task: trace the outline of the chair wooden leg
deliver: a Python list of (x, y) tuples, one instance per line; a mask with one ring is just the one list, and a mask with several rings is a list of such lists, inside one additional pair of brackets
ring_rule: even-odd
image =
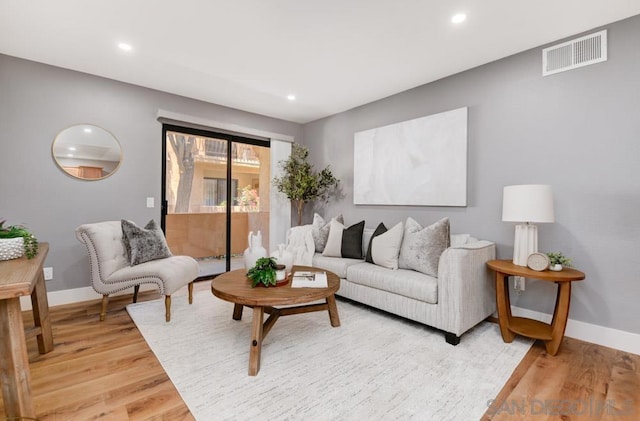
[(193, 302), (193, 281), (188, 284), (188, 294), (189, 304), (192, 304)]
[(171, 317), (170, 311), (171, 303), (171, 299), (170, 295), (166, 295), (168, 296), (165, 296), (165, 311), (166, 309), (165, 316), (166, 322), (169, 322)]
[(104, 294), (102, 298), (101, 308), (100, 317), (100, 321), (104, 321), (105, 319), (108, 302), (109, 298), (108, 294)]
[(140, 285), (135, 285), (134, 288), (133, 303), (137, 303), (138, 295), (140, 287)]

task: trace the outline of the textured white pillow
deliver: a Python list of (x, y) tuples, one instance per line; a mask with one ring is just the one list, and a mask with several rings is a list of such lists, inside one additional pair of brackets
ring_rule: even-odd
[[(330, 229), (330, 221), (325, 223), (325, 220), (319, 214), (315, 213), (312, 225), (313, 228), (312, 233), (313, 238), (315, 247), (315, 251), (321, 253), (323, 252), (327, 241)], [(343, 224), (344, 224), (343, 216), (340, 214), (334, 218), (332, 218)]]
[(153, 219), (143, 228), (130, 221), (122, 219), (121, 224), (123, 235), (124, 245), (130, 260), (130, 265), (133, 266), (153, 260), (166, 258), (172, 256), (167, 244), (164, 234), (158, 224)]
[(384, 233), (377, 236), (372, 239), (371, 250), (372, 259), (374, 264), (391, 269), (398, 269), (398, 258), (403, 236), (403, 223), (400, 222)]
[(330, 228), (328, 236), (325, 247), (322, 253), (323, 256), (334, 257), (341, 257), (342, 240), (343, 232), (345, 228), (343, 224), (339, 222), (335, 219), (332, 219), (330, 223)]
[(406, 223), (399, 259), (399, 267), (418, 271), (434, 277), (438, 277), (438, 267), (440, 256), (450, 244), (450, 226), (448, 218), (444, 218), (427, 227), (423, 228), (418, 222), (409, 217)]

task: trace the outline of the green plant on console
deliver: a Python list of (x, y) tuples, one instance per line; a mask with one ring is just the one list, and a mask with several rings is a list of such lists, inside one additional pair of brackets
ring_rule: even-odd
[(550, 264), (552, 265), (561, 264), (559, 265), (570, 267), (571, 265), (572, 259), (568, 258), (565, 256), (560, 252), (550, 252), (546, 254), (548, 256), (550, 260)]
[(23, 226), (15, 225), (5, 226), (6, 220), (0, 220), (0, 239), (9, 239), (21, 237), (24, 239), (24, 253), (28, 259), (34, 258), (38, 251), (38, 241), (35, 236), (24, 227)]
[(276, 263), (275, 259), (268, 257), (265, 257), (257, 259), (255, 266), (248, 270), (247, 275), (252, 281), (252, 287), (255, 287), (261, 283), (266, 287), (272, 286), (276, 286)]

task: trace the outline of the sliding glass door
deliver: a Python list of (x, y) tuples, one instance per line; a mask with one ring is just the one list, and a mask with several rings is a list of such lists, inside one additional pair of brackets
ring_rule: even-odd
[(269, 141), (169, 125), (163, 125), (164, 149), (162, 221), (170, 250), (175, 254), (192, 256), (199, 261), (201, 277), (211, 277), (223, 272), (243, 267), (243, 252), (248, 246), (248, 233), (261, 231), (264, 247), (269, 244), (270, 151)]

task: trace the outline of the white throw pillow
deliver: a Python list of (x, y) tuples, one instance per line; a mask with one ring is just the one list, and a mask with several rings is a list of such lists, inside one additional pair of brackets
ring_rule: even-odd
[(371, 250), (372, 259), (374, 264), (391, 269), (398, 269), (398, 258), (403, 236), (403, 223), (400, 222), (384, 233), (377, 236), (372, 239)]
[(326, 244), (322, 253), (323, 256), (334, 257), (341, 257), (342, 239), (343, 232), (345, 228), (343, 224), (339, 222), (335, 219), (332, 219), (330, 223), (330, 228)]
[(440, 256), (450, 244), (450, 226), (448, 218), (443, 218), (435, 223), (424, 228), (416, 221), (409, 217), (406, 223), (399, 259), (399, 267), (402, 268), (415, 270), (434, 277), (438, 277), (438, 267)]
[[(319, 214), (315, 213), (312, 225), (313, 228), (312, 233), (316, 252), (321, 253), (323, 252), (327, 241), (330, 229), (330, 221), (326, 222)], [(343, 224), (344, 224), (343, 216), (340, 214), (334, 218), (332, 218)]]

